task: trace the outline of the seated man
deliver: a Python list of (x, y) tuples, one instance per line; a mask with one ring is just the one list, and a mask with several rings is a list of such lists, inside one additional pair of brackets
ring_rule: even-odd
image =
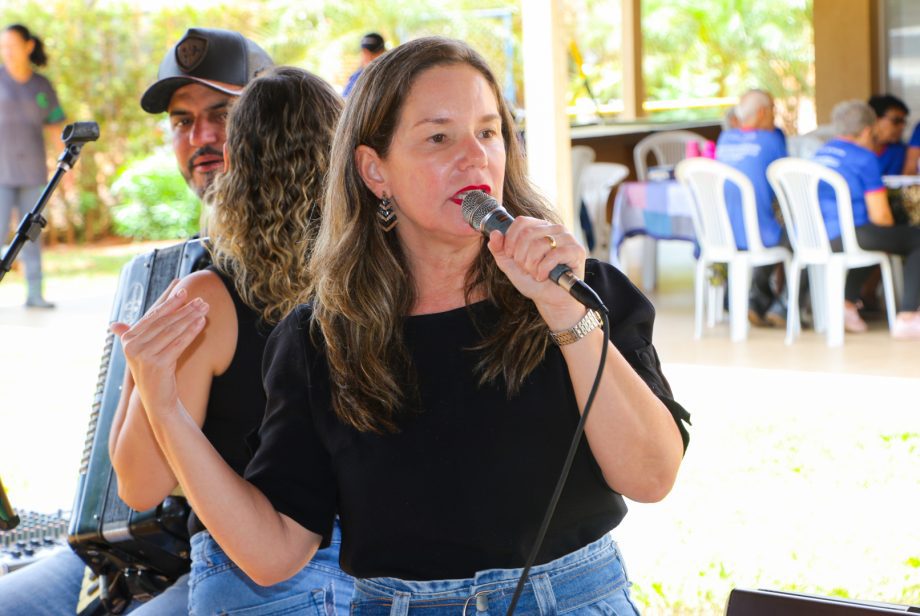
[[(882, 178), (879, 162), (874, 153), (874, 129), (876, 117), (871, 107), (858, 99), (839, 103), (832, 111), (832, 120), (838, 136), (829, 142), (816, 153), (814, 160), (835, 170), (843, 176), (849, 186), (857, 242), (863, 249), (883, 251), (904, 256), (904, 288), (901, 306), (891, 333), (896, 338), (920, 338), (920, 228), (903, 225), (895, 226)], [(861, 332), (868, 328), (856, 310), (860, 289), (871, 268), (851, 269), (847, 276), (845, 291), (845, 329), (850, 332)], [(842, 244), (836, 196), (831, 186), (822, 184), (819, 188), (819, 199), (828, 237), (835, 252), (842, 250)]]
[(904, 169), (907, 150), (907, 146), (902, 142), (903, 134), (909, 110), (904, 102), (891, 94), (870, 96), (868, 104), (875, 113), (877, 119), (873, 129), (876, 142), (874, 151), (879, 161), (882, 175), (901, 175)]
[[(774, 103), (772, 97), (764, 91), (755, 89), (744, 93), (735, 109), (738, 127), (723, 131), (719, 137), (716, 149), (716, 159), (742, 172), (751, 180), (754, 190), (759, 228), (763, 245), (769, 247), (787, 243), (780, 223), (775, 216), (773, 207), (774, 195), (766, 176), (766, 169), (774, 160), (787, 156), (785, 137), (774, 124)], [(770, 278), (774, 265), (755, 268), (753, 276), (749, 308), (749, 320), (756, 325), (785, 327), (786, 306), (779, 293), (770, 288)], [(725, 196), (736, 244), (739, 249), (746, 249), (748, 244), (741, 207), (741, 196), (736, 186), (727, 186)], [(781, 277), (777, 286), (783, 285)]]

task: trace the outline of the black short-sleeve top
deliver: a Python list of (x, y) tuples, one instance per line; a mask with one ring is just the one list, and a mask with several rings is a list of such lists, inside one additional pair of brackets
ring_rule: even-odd
[[(498, 308), (485, 300), (456, 310), (405, 318), (404, 336), (417, 378), (420, 412), (406, 414), (394, 434), (362, 433), (338, 421), (331, 406), (329, 373), (321, 345), (314, 343), (309, 330), (310, 307), (301, 306), (280, 323), (268, 341), (263, 362), (263, 380), (267, 394), (266, 414), (260, 432), (260, 444), (245, 476), (268, 496), (276, 509), (328, 540), (334, 516), (340, 514), (342, 528), (341, 567), (356, 577), (394, 577), (417, 580), (469, 578), (481, 570), (524, 566), (580, 417), (565, 361), (557, 347), (550, 347), (543, 362), (529, 375), (519, 393), (509, 398), (503, 381), (480, 387), (475, 366), (480, 355), (470, 350), (497, 321)], [(615, 268), (589, 259), (585, 280), (596, 290), (611, 311), (612, 342), (674, 415), (686, 445), (688, 413), (673, 400), (651, 341), (654, 310), (649, 301)], [(601, 537), (619, 523), (627, 512), (623, 498), (607, 486), (584, 438), (536, 563), (556, 559)]]

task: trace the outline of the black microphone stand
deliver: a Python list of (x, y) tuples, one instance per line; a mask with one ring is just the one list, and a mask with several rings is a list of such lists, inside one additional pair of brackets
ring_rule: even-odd
[(47, 220), (42, 216), (42, 212), (47, 202), (65, 173), (72, 169), (85, 143), (97, 140), (99, 136), (99, 128), (96, 122), (78, 122), (65, 126), (62, 132), (62, 140), (66, 146), (58, 160), (57, 169), (33, 208), (21, 221), (14, 237), (0, 263), (0, 282), (10, 270), (15, 259), (27, 240), (37, 242), (42, 229), (47, 225)]

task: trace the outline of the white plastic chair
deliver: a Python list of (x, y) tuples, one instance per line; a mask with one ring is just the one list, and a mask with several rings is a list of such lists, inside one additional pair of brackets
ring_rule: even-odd
[[(844, 286), (847, 269), (880, 264), (889, 326), (893, 326), (895, 319), (895, 307), (893, 277), (889, 257), (885, 252), (867, 251), (859, 247), (855, 233), (851, 197), (847, 182), (838, 172), (813, 161), (788, 158), (775, 161), (767, 168), (767, 177), (777, 196), (794, 252), (791, 268), (787, 268), (788, 307), (786, 343), (790, 344), (800, 332), (800, 318), (798, 312), (798, 302), (800, 269), (809, 266), (816, 331), (827, 329), (827, 346), (840, 346), (844, 339)], [(839, 253), (832, 252), (818, 200), (818, 188), (820, 181), (828, 184), (835, 190), (843, 250)]]
[(646, 181), (648, 172), (648, 157), (650, 153), (654, 156), (656, 165), (675, 165), (686, 158), (686, 144), (690, 142), (697, 142), (701, 149), (707, 139), (694, 132), (683, 130), (656, 132), (644, 138), (637, 143), (633, 151), (636, 174), (639, 181)]
[(595, 242), (591, 255), (600, 260), (606, 260), (609, 254), (610, 232), (610, 224), (607, 218), (607, 204), (613, 189), (629, 175), (629, 168), (625, 165), (617, 163), (590, 163), (582, 170), (577, 187), (580, 202), (585, 205), (594, 230)]
[[(652, 153), (656, 165), (675, 165), (686, 158), (686, 147), (688, 142), (696, 142), (701, 149), (706, 141), (704, 137), (691, 131), (680, 130), (653, 133), (638, 142), (633, 151), (636, 174), (639, 181), (646, 181), (648, 173), (648, 156)], [(656, 287), (657, 275), (657, 239), (645, 236), (642, 254), (642, 282), (644, 290), (651, 291)]]
[(579, 223), (579, 210), (581, 202), (580, 180), (585, 168), (595, 160), (596, 154), (594, 149), (589, 146), (577, 145), (571, 147), (572, 173), (572, 202), (575, 215), (575, 221), (574, 228), (579, 240), (586, 249), (587, 247), (587, 242), (584, 231)]
[[(689, 188), (694, 200), (693, 217), (695, 230), (700, 249), (695, 278), (695, 338), (702, 336), (704, 304), (706, 300), (706, 288), (709, 284), (707, 272), (712, 263), (726, 263), (728, 267), (730, 332), (732, 341), (745, 340), (748, 330), (748, 299), (752, 267), (781, 263), (789, 272), (791, 257), (789, 250), (781, 246), (763, 247), (757, 216), (756, 203), (753, 186), (747, 176), (726, 164), (706, 158), (692, 158), (680, 162), (676, 168), (676, 177)], [(735, 184), (740, 191), (742, 212), (748, 248), (742, 251), (737, 248), (725, 201), (725, 182)]]

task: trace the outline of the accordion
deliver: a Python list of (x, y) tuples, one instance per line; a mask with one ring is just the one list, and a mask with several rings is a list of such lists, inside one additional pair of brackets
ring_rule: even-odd
[[(122, 388), (126, 364), (120, 340), (109, 331), (106, 340), (79, 472), (78, 484), (68, 532), (68, 543), (99, 578), (102, 603), (108, 611), (119, 613), (133, 597), (146, 599), (163, 590), (189, 569), (189, 543), (187, 520), (190, 510), (182, 496), (169, 496), (153, 510), (134, 511), (118, 497), (117, 479), (108, 452), (109, 435)], [(173, 279), (182, 277), (207, 265), (209, 258), (201, 239), (195, 239), (137, 256), (122, 268), (110, 320), (133, 324), (148, 310)]]

